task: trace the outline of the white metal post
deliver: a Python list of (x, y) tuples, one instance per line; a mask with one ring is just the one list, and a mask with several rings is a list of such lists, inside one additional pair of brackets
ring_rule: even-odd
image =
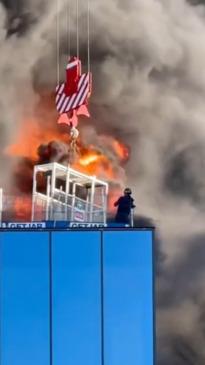
[(93, 218), (93, 209), (94, 201), (95, 187), (95, 183), (96, 177), (94, 176), (92, 180), (91, 190), (91, 194), (90, 207), (90, 211), (89, 220), (92, 224)]
[(107, 205), (108, 201), (108, 185), (106, 185), (105, 190), (105, 197), (104, 201), (103, 214), (103, 221), (105, 222), (103, 222), (106, 226), (107, 220), (107, 207), (108, 203)]
[(49, 215), (50, 199), (51, 183), (51, 178), (49, 175), (47, 178), (47, 184), (46, 199), (46, 220), (49, 220)]
[(3, 189), (0, 189), (0, 224), (2, 222), (2, 218), (3, 206)]
[(65, 220), (68, 220), (68, 197), (70, 189), (70, 168), (68, 164), (66, 176), (66, 181), (65, 196)]
[(51, 183), (51, 195), (52, 199), (54, 197), (56, 182), (56, 167), (55, 162), (52, 167)]
[(33, 187), (32, 202), (32, 212), (31, 221), (34, 221), (35, 215), (35, 203), (36, 199), (37, 187), (37, 174), (36, 167), (37, 169), (36, 165), (34, 168), (33, 179)]
[(85, 210), (86, 222), (88, 222), (88, 218), (89, 206), (89, 192), (87, 188), (87, 192), (86, 201)]
[(103, 217), (103, 222), (105, 225), (105, 208), (106, 204), (105, 191), (105, 187), (103, 186), (100, 191), (101, 191), (101, 206)]
[(74, 217), (75, 202), (76, 192), (76, 183), (73, 183), (72, 192), (72, 201), (71, 216), (71, 221), (73, 221)]
[(57, 164), (53, 163), (51, 174), (51, 193), (50, 191), (51, 199), (50, 198), (51, 205), (50, 210), (51, 214), (50, 215), (50, 219), (53, 219), (54, 202), (53, 200), (54, 198), (56, 182), (56, 165)]

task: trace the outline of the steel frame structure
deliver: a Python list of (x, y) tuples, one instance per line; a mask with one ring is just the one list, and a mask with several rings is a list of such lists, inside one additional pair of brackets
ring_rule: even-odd
[[(69, 166), (65, 166), (55, 162), (41, 165), (34, 166), (33, 181), (32, 208), (32, 221), (41, 220), (61, 220), (70, 221), (93, 222), (97, 222), (106, 224), (107, 214), (108, 183), (98, 179), (94, 176), (90, 176), (75, 170)], [(43, 192), (39, 190), (38, 183), (38, 178), (43, 176), (46, 187)], [(79, 196), (78, 190), (81, 189), (84, 193), (83, 197)]]

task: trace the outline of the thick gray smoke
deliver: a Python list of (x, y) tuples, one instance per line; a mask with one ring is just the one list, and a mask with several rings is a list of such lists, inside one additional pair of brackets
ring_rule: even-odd
[[(116, 135), (131, 147), (131, 158), (126, 170), (127, 182), (133, 188), (139, 213), (153, 218), (158, 228), (164, 259), (159, 270), (158, 287), (158, 365), (181, 365), (185, 364), (202, 365), (205, 361), (204, 343), (205, 337), (204, 333), (205, 300), (203, 285), (205, 274), (203, 266), (205, 232), (204, 223), (205, 183), (205, 73), (204, 69), (205, 49), (205, 9), (201, 1), (169, 0), (95, 0), (91, 0), (91, 47), (92, 69), (94, 76), (94, 93), (92, 99), (92, 133)], [(40, 99), (39, 88), (54, 89), (56, 81), (56, 29), (55, 24), (56, 4), (55, 0), (39, 1), (35, 0), (23, 1), (4, 1), (4, 7), (0, 5), (0, 45), (1, 49), (0, 64), (0, 161), (2, 172), (0, 176), (1, 183), (8, 180), (12, 169), (3, 153), (5, 145), (16, 139), (23, 116), (31, 117), (35, 114)], [(65, 7), (63, 0), (59, 0), (61, 6), (61, 67), (62, 73), (66, 57), (67, 44)], [(80, 53), (86, 62), (86, 41), (85, 22), (82, 17), (80, 23)], [(75, 35), (74, 22), (72, 16), (72, 49), (75, 50)], [(88, 135), (87, 127), (83, 127), (84, 135)]]

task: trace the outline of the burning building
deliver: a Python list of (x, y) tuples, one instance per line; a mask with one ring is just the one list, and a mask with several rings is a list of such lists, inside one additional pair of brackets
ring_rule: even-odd
[[(63, 168), (70, 166), (70, 153), (69, 148), (70, 138), (67, 126), (56, 126), (55, 119), (44, 122), (40, 120), (26, 120), (22, 122), (21, 128), (14, 143), (6, 147), (4, 151), (5, 156), (13, 161), (12, 184), (4, 190), (4, 207), (3, 216), (5, 219), (26, 220), (30, 219), (32, 212), (33, 171), (35, 166), (56, 163), (61, 164)], [(110, 186), (110, 192), (108, 198), (108, 212), (111, 213), (113, 208), (113, 202), (125, 183), (124, 165), (127, 161), (129, 157), (129, 149), (121, 142), (112, 136), (100, 135), (90, 136), (93, 132), (92, 127), (83, 125), (81, 127), (81, 137), (78, 143), (78, 154), (70, 167), (82, 175), (95, 176)], [(38, 180), (38, 186), (40, 193), (45, 192), (47, 186), (47, 182), (39, 173)]]

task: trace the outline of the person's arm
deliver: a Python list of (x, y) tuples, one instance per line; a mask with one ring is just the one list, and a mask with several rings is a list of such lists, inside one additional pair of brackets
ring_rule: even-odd
[(120, 197), (114, 204), (115, 207), (119, 206), (120, 201)]

